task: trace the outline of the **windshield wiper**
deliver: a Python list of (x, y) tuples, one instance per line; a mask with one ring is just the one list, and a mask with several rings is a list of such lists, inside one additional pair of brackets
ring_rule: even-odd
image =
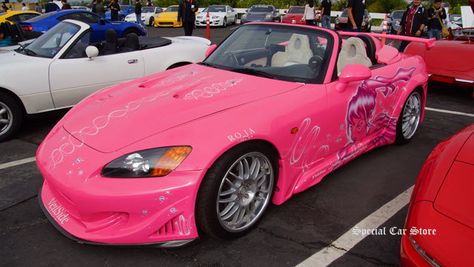
[(213, 64), (205, 62), (201, 62), (198, 64), (211, 67), (216, 68), (218, 68)]
[(21, 50), (23, 51), (27, 54), (25, 55), (33, 56), (37, 56), (36, 52), (32, 51), (32, 50), (25, 47)]
[(259, 70), (252, 68), (233, 68), (228, 70), (232, 71), (247, 74), (264, 77), (269, 78), (274, 78), (278, 76), (271, 74), (264, 71)]

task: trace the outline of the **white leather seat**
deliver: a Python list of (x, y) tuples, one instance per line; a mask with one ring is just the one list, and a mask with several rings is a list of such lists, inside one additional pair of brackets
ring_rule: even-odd
[(337, 63), (338, 76), (346, 66), (350, 64), (360, 64), (364, 65), (368, 67), (372, 66), (372, 61), (368, 58), (364, 44), (364, 42), (359, 38), (355, 37), (351, 37), (343, 42), (342, 48), (339, 54), (339, 57)]
[(290, 38), (284, 52), (277, 52), (272, 58), (272, 66), (277, 66), (277, 67), (294, 65), (295, 64), (308, 64), (309, 60), (313, 55), (310, 45), (308, 36), (301, 34), (293, 34)]

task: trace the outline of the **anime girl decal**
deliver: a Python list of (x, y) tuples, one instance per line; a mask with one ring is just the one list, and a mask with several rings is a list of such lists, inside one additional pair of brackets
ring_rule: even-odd
[[(362, 82), (359, 86), (349, 102), (346, 117), (346, 132), (347, 142), (344, 148), (338, 154), (338, 159), (337, 166), (351, 158), (367, 150), (393, 141), (396, 135), (396, 128), (397, 118), (391, 117), (383, 108), (376, 116), (375, 113), (377, 106), (376, 99), (379, 91), (384, 98), (387, 98), (394, 94), (399, 87), (399, 82), (408, 82), (416, 68), (405, 69), (401, 67), (393, 77), (383, 77), (379, 76), (373, 79), (369, 79)], [(353, 147), (354, 143), (363, 146), (359, 143), (367, 136), (372, 134), (379, 130), (386, 129), (369, 144), (370, 147)]]

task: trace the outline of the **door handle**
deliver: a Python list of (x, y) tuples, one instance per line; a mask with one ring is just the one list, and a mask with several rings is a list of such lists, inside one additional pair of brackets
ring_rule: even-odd
[(138, 62), (138, 59), (129, 59), (128, 62), (128, 64), (134, 64)]

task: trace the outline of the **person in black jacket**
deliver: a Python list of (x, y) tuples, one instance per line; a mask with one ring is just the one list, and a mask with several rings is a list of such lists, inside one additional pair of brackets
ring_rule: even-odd
[(50, 0), (45, 6), (45, 13), (47, 13), (59, 10), (60, 9), (58, 5), (53, 2), (53, 0)]
[(136, 0), (135, 10), (136, 20), (137, 24), (139, 24), (143, 26), (143, 23), (141, 19), (142, 8), (142, 4), (141, 4), (140, 0)]
[(441, 32), (443, 27), (442, 22), (442, 20), (446, 19), (447, 16), (445, 10), (441, 5), (441, 0), (434, 0), (433, 6), (427, 10), (426, 15), (426, 16), (428, 20), (428, 34), (429, 38), (436, 38), (436, 40), (442, 39), (441, 38)]
[[(425, 8), (421, 4), (421, 0), (413, 0), (413, 3), (408, 6), (402, 17), (399, 30), (397, 32), (398, 35), (404, 35), (408, 36), (421, 37), (423, 33), (425, 26), (427, 23), (425, 13)], [(403, 41), (399, 47), (399, 51), (403, 52), (408, 44), (408, 41)]]
[(113, 1), (109, 4), (108, 8), (110, 8), (111, 12), (111, 20), (114, 21), (118, 21), (119, 19), (119, 17), (120, 5), (119, 5), (117, 0), (111, 0)]
[(181, 20), (184, 28), (185, 34), (187, 36), (191, 36), (194, 28), (195, 26), (195, 13), (198, 9), (198, 5), (196, 0), (184, 0), (180, 3), (178, 11), (178, 21)]

